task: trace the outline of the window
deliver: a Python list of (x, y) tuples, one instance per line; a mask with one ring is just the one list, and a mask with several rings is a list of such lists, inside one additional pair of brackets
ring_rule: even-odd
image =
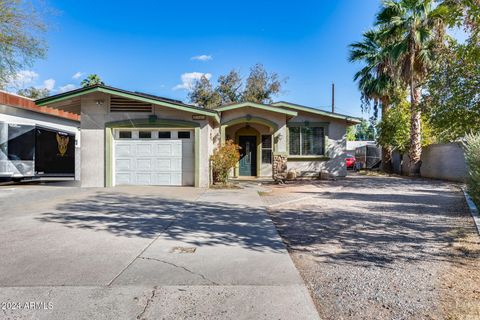
[(142, 139), (151, 139), (152, 135), (151, 131), (139, 131), (139, 138)]
[(324, 127), (306, 127), (301, 126), (297, 127), (289, 127), (289, 155), (324, 155), (325, 130)]
[(169, 131), (162, 131), (158, 132), (158, 137), (161, 139), (170, 139), (171, 137), (171, 132)]
[(7, 143), (2, 144), (2, 149), (8, 151), (8, 160), (27, 160), (29, 161), (34, 160), (35, 146), (36, 135), (38, 139), (40, 134), (35, 135), (35, 127), (30, 125), (8, 124), (8, 138)]
[(132, 137), (132, 132), (130, 131), (120, 131), (119, 134), (119, 138), (122, 139), (131, 139)]
[(179, 131), (178, 134), (178, 138), (181, 139), (189, 139), (190, 137), (190, 132), (188, 131)]
[(271, 164), (272, 162), (272, 136), (270, 135), (263, 135), (261, 136), (262, 146), (261, 144), (262, 152), (262, 163), (267, 164)]

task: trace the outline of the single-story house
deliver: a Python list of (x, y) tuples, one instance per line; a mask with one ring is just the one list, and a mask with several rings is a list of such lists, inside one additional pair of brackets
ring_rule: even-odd
[[(55, 134), (69, 135), (68, 148), (69, 167), (68, 176), (75, 175), (75, 152), (79, 149), (80, 143), (79, 139), (80, 115), (57, 109), (39, 106), (31, 99), (0, 90), (0, 179), (4, 180), (32, 178), (51, 176), (66, 176), (61, 165), (65, 163), (66, 154), (62, 155), (61, 159), (56, 159), (58, 143)], [(42, 138), (38, 138), (41, 132)]]
[(232, 174), (236, 177), (271, 177), (282, 170), (294, 170), (300, 175), (318, 175), (323, 172), (338, 176), (346, 175), (344, 153), (346, 146), (345, 133), (348, 126), (359, 123), (360, 119), (286, 102), (263, 104), (246, 102), (227, 105), (211, 110), (183, 103), (179, 101), (137, 92), (133, 92), (102, 85), (97, 85), (63, 93), (37, 100), (37, 104), (81, 115), (81, 185), (87, 187), (97, 187), (121, 185), (191, 185), (199, 187), (208, 187), (210, 182), (210, 156), (219, 145), (228, 139), (232, 139), (241, 146), (241, 159)]

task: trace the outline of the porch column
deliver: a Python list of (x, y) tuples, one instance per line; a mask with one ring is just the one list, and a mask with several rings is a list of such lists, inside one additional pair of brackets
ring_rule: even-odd
[(221, 125), (220, 128), (220, 139), (221, 145), (222, 147), (225, 143), (226, 139), (226, 129), (227, 125)]

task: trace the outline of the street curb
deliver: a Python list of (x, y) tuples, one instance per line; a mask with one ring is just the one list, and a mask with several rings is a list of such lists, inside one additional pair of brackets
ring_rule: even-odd
[(464, 188), (462, 188), (462, 190), (464, 194), (466, 202), (469, 208), (470, 213), (474, 221), (478, 233), (480, 236), (480, 218), (479, 211), (472, 199)]

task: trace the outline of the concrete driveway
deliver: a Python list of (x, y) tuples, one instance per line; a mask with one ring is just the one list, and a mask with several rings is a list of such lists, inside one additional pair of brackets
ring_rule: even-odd
[(188, 188), (139, 187), (121, 187), (109, 189), (85, 189), (60, 186), (29, 185), (0, 187), (0, 309), (0, 317), (16, 319), (265, 319), (317, 319), (318, 315), (311, 299), (256, 191), (252, 189), (230, 190), (211, 190)]

